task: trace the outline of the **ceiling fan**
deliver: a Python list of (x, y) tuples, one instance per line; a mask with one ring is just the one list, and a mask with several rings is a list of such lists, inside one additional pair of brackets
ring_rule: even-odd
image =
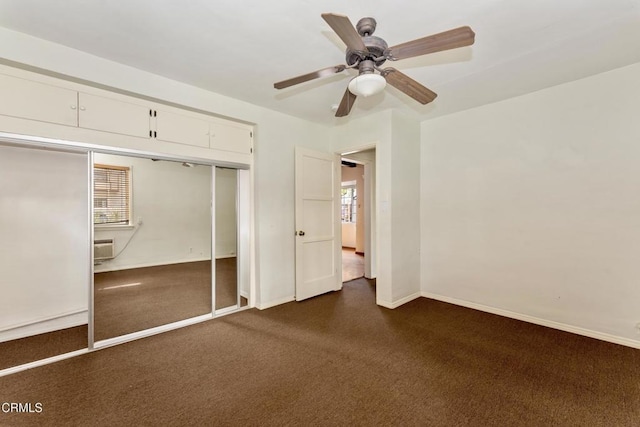
[(475, 34), (470, 27), (465, 26), (389, 47), (383, 39), (373, 35), (377, 24), (374, 18), (368, 17), (360, 19), (355, 28), (347, 16), (331, 13), (323, 13), (322, 17), (337, 34), (346, 45), (346, 65), (337, 65), (275, 83), (274, 88), (281, 89), (318, 78), (338, 73), (351, 68), (359, 70), (359, 75), (350, 81), (335, 115), (341, 117), (348, 115), (357, 96), (368, 96), (381, 92), (388, 83), (422, 104), (427, 104), (436, 98), (437, 94), (393, 67), (379, 68), (387, 60), (394, 61), (470, 45), (474, 43)]

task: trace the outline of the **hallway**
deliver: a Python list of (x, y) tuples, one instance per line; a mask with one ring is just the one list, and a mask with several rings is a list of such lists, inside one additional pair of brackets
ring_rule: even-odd
[(342, 247), (342, 279), (343, 283), (349, 281), (359, 278), (364, 277), (364, 256), (356, 253), (354, 248), (350, 248)]

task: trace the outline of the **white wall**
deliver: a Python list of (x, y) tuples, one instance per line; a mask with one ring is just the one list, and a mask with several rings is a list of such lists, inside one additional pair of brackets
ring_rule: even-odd
[(211, 259), (211, 166), (200, 165), (190, 168), (182, 166), (180, 162), (154, 161), (149, 159), (110, 155), (96, 153), (94, 159), (95, 163), (131, 167), (132, 181), (133, 220), (142, 219), (142, 225), (122, 230), (96, 227), (95, 239), (114, 238), (117, 257), (95, 266), (94, 271), (98, 272), (176, 263), (199, 260)]
[(75, 325), (87, 322), (88, 292), (89, 287), (88, 222), (87, 156), (83, 154), (64, 153), (41, 150), (0, 146), (0, 291), (0, 341)]
[(0, 58), (90, 81), (124, 90), (255, 124), (254, 143), (254, 208), (256, 257), (254, 268), (256, 272), (256, 298), (258, 306), (265, 307), (293, 299), (295, 291), (294, 229), (294, 146), (298, 145), (318, 149), (326, 149), (329, 136), (328, 128), (191, 86), (56, 44), (5, 29), (0, 27), (0, 38), (6, 42), (0, 44)]
[(332, 146), (334, 152), (344, 152), (376, 145), (376, 208), (377, 268), (376, 299), (378, 304), (392, 308), (420, 296), (420, 272), (419, 259), (420, 229), (419, 191), (420, 123), (397, 112), (385, 111), (359, 119), (344, 122), (332, 129)]
[(356, 243), (356, 224), (352, 223), (342, 222), (341, 226), (342, 236), (342, 247), (355, 249)]
[(416, 120), (394, 111), (392, 118), (391, 173), (392, 186), (391, 199), (392, 230), (391, 237), (393, 262), (392, 271), (394, 285), (391, 300), (395, 306), (420, 296), (420, 141), (420, 124)]
[(215, 190), (215, 207), (216, 235), (215, 250), (216, 258), (231, 257), (236, 256), (237, 250), (237, 216), (236, 212), (237, 178), (237, 171), (232, 169), (226, 169), (216, 168)]
[(636, 326), (640, 321), (640, 265), (638, 258), (640, 243), (640, 121), (637, 116), (640, 96), (640, 63), (627, 67), (509, 100), (424, 122), (422, 126), (421, 180), (422, 266), (422, 289), (425, 294), (444, 297), (463, 304), (478, 304), (488, 309), (602, 338), (637, 346), (640, 340)]

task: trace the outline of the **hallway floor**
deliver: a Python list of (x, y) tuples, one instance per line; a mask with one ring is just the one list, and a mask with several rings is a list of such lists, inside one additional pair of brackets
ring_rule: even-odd
[(359, 278), (364, 277), (364, 256), (355, 253), (355, 249), (343, 247), (342, 250), (342, 279), (343, 283), (349, 281)]

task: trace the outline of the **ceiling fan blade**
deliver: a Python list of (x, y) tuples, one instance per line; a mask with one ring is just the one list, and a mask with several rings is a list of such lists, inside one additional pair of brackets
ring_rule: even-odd
[(311, 80), (318, 78), (323, 77), (341, 72), (346, 69), (346, 65), (335, 65), (337, 66), (330, 67), (312, 72), (307, 74), (295, 77), (290, 79), (275, 83), (274, 86), (275, 89), (282, 89), (288, 87)]
[(357, 97), (352, 93), (351, 93), (347, 87), (340, 104), (336, 112), (335, 117), (341, 117), (346, 116), (349, 114), (352, 107)]
[(470, 27), (465, 26), (404, 43), (389, 48), (388, 59), (395, 60), (404, 59), (427, 54), (457, 48), (474, 44), (475, 34)]
[(394, 87), (422, 104), (426, 104), (433, 101), (437, 96), (437, 94), (409, 77), (405, 74), (391, 67), (383, 70), (383, 75), (388, 83)]
[(321, 16), (329, 25), (334, 31), (343, 41), (349, 49), (357, 51), (368, 52), (368, 51), (362, 39), (355, 28), (352, 24), (347, 16), (330, 13), (323, 13)]

